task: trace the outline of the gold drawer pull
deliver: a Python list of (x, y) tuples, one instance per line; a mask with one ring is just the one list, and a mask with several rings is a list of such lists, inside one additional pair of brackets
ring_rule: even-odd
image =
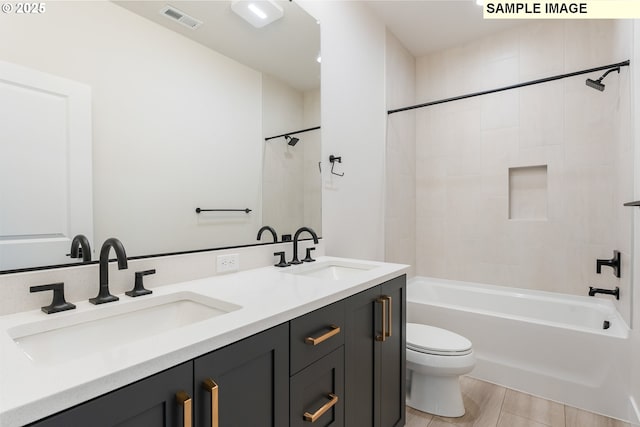
[(330, 325), (331, 330), (328, 332), (318, 337), (306, 337), (305, 339), (305, 343), (310, 344), (314, 346), (319, 344), (332, 337), (340, 333), (341, 330), (339, 326), (335, 325)]
[(190, 397), (187, 393), (183, 391), (176, 392), (176, 398), (178, 405), (182, 406), (183, 412), (183, 427), (192, 427), (192, 401)]
[(388, 335), (386, 328), (387, 326), (387, 311), (386, 309), (388, 301), (386, 297), (381, 297), (376, 300), (377, 303), (381, 304), (382, 308), (382, 320), (381, 325), (382, 331), (381, 335), (376, 335), (375, 339), (380, 342), (384, 342)]
[(303, 416), (304, 421), (309, 421), (313, 423), (337, 403), (339, 399), (337, 395), (330, 393), (327, 397), (331, 400), (317, 410), (315, 413), (311, 414), (309, 412), (305, 412)]
[(387, 300), (388, 306), (388, 322), (386, 334), (386, 337), (391, 337), (392, 335), (392, 321), (393, 317), (392, 312), (392, 297), (390, 296), (382, 296), (383, 299)]
[(219, 387), (210, 377), (204, 381), (202, 385), (205, 390), (211, 393), (211, 427), (219, 427), (219, 398), (218, 400)]

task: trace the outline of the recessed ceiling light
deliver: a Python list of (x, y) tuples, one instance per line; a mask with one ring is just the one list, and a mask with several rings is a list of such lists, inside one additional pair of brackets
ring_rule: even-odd
[(233, 11), (252, 25), (257, 28), (263, 27), (281, 18), (284, 14), (283, 10), (274, 0), (236, 0), (232, 2), (231, 7)]
[(267, 14), (263, 11), (254, 3), (250, 3), (247, 8), (252, 12), (259, 18), (263, 20), (267, 18)]

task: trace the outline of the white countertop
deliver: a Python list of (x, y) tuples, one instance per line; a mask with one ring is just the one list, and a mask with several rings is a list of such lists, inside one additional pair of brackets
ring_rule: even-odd
[[(353, 262), (372, 266), (371, 270), (363, 270), (356, 275), (339, 280), (326, 280), (290, 273), (306, 265), (284, 268), (266, 267), (164, 286), (153, 289), (153, 294), (137, 298), (119, 295), (121, 301), (97, 306), (86, 301), (73, 302), (78, 307), (74, 310), (48, 315), (38, 309), (0, 317), (0, 427), (21, 426), (55, 413), (257, 333), (377, 285), (407, 272), (409, 266), (396, 264), (328, 257), (320, 257), (317, 262), (330, 261)], [(16, 344), (8, 333), (14, 327), (54, 317), (59, 319), (85, 312), (88, 317), (115, 304), (133, 304), (137, 301), (165, 296), (177, 292), (191, 292), (242, 306), (238, 310), (216, 317), (149, 336), (127, 344), (116, 345), (106, 351), (93, 352), (53, 363), (32, 361)], [(129, 325), (143, 329), (146, 325)]]

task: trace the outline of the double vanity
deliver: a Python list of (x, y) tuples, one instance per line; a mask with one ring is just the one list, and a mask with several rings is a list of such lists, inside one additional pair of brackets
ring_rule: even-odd
[(405, 265), (326, 257), (321, 257), (315, 262), (287, 268), (265, 267), (153, 288), (154, 293), (133, 299), (122, 294), (116, 303), (97, 305), (75, 300), (76, 309), (49, 315), (37, 309), (0, 317), (0, 426), (116, 425), (217, 426), (295, 426), (314, 425), (387, 427), (404, 425), (406, 289)]

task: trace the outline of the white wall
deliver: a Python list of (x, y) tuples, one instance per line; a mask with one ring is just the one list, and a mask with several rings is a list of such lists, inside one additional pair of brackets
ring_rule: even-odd
[[(621, 205), (632, 198), (633, 166), (631, 159), (629, 67), (624, 67), (620, 74), (612, 73), (605, 79), (606, 91), (600, 92), (585, 86), (585, 77), (598, 78), (600, 73), (561, 80), (421, 109), (417, 114), (417, 274), (431, 276), (582, 295), (586, 295), (589, 286), (621, 287), (620, 311), (628, 321), (630, 312), (631, 212)], [(618, 62), (630, 58), (631, 26), (629, 21), (575, 21), (536, 22), (479, 39), (465, 45), (417, 59), (417, 102), (424, 102)], [(518, 193), (510, 193), (508, 168), (547, 165), (544, 219), (509, 218), (509, 204)], [(595, 274), (596, 258), (611, 258), (614, 248), (622, 253), (622, 279), (617, 279), (608, 267), (600, 274)], [(535, 207), (521, 206), (518, 213), (541, 213)], [(520, 201), (527, 203), (535, 200), (534, 193)]]
[[(20, 64), (91, 85), (93, 101), (93, 126), (95, 245), (114, 235), (122, 240), (130, 256), (135, 255), (229, 245), (253, 241), (260, 224), (262, 143), (261, 74), (184, 37), (136, 15), (110, 2), (50, 2), (45, 14), (26, 17), (10, 14), (0, 14), (0, 38), (8, 42), (0, 44), (0, 59)], [(204, 208), (254, 208), (252, 214), (194, 214), (197, 206)]]
[[(323, 206), (323, 235), (326, 240), (326, 250), (330, 255), (379, 260), (384, 260), (384, 204), (385, 130), (385, 27), (366, 6), (353, 1), (341, 2), (300, 1), (300, 5), (321, 22), (322, 77), (322, 110)], [(336, 165), (336, 170), (345, 174), (342, 178), (329, 174), (330, 165), (328, 159), (330, 154), (342, 157), (342, 164)]]

